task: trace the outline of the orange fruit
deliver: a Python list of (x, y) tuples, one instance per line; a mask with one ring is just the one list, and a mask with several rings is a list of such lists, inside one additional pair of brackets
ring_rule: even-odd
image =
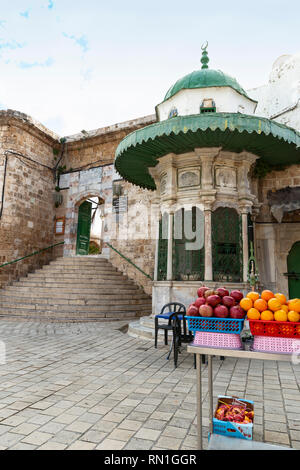
[(288, 307), (290, 311), (294, 311), (298, 313), (300, 313), (300, 299), (295, 298), (288, 301)]
[(282, 306), (281, 304), (281, 309), (285, 311), (287, 314), (289, 311), (288, 305), (284, 304)]
[(292, 322), (299, 322), (300, 318), (300, 314), (297, 312), (293, 311), (289, 311), (288, 314), (288, 320)]
[(259, 299), (260, 295), (259, 297), (259, 293), (251, 291), (252, 292), (247, 293), (246, 297), (250, 299), (254, 302), (255, 300)]
[(277, 293), (273, 296), (278, 299), (282, 305), (285, 304), (286, 304), (287, 300), (284, 294), (278, 293)]
[(261, 313), (261, 320), (268, 321), (272, 321), (274, 320), (274, 316), (273, 312), (269, 311), (271, 310), (266, 310)]
[(263, 312), (263, 311), (267, 310), (268, 306), (267, 302), (263, 299), (258, 299), (254, 301), (254, 308), (256, 308), (259, 312)]
[(247, 313), (247, 318), (253, 320), (259, 320), (260, 318), (260, 312), (255, 308), (250, 308)]
[(274, 297), (274, 293), (272, 291), (268, 290), (263, 290), (261, 294), (261, 298), (266, 301), (267, 301)]
[(247, 297), (244, 297), (240, 302), (240, 306), (247, 312), (249, 309), (253, 307), (253, 303), (251, 299)]
[(276, 311), (275, 311), (274, 315), (274, 319), (277, 321), (283, 322), (287, 322), (288, 321), (288, 317), (287, 313), (284, 310), (280, 309)]
[(281, 303), (277, 298), (273, 298), (268, 301), (268, 306), (269, 310), (270, 310), (274, 312), (281, 309)]

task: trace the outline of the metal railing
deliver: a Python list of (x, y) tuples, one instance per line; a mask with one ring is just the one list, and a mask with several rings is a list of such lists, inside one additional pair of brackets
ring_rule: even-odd
[(1, 265), (0, 264), (0, 268), (16, 263), (30, 257), (34, 256), (47, 250), (55, 247), (64, 244), (64, 240), (63, 242), (58, 243), (42, 249), (34, 252), (30, 254), (15, 260), (7, 262)]
[(120, 256), (124, 259), (130, 264), (143, 274), (145, 276), (152, 281), (153, 281), (153, 279), (150, 275), (146, 273), (133, 262), (119, 251), (110, 244), (111, 243), (105, 242), (105, 244), (111, 248), (113, 250)]

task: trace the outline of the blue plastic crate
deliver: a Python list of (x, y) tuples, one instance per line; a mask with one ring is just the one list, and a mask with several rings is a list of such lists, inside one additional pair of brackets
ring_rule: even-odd
[(217, 333), (221, 333), (240, 334), (243, 329), (244, 323), (244, 319), (221, 318), (213, 317), (196, 317), (186, 316), (188, 327), (190, 331), (201, 331)]

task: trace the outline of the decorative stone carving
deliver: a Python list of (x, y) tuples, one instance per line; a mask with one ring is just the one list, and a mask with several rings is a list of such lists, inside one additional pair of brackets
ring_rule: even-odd
[(192, 186), (199, 186), (200, 184), (200, 171), (196, 169), (191, 170), (193, 169), (188, 170), (184, 169), (185, 170), (178, 170), (178, 188), (184, 188)]
[(167, 174), (165, 173), (161, 176), (160, 183), (160, 191), (161, 195), (165, 194), (166, 193), (167, 179)]
[(223, 167), (225, 166), (220, 167), (216, 166), (215, 169), (215, 184), (217, 188), (234, 189), (236, 189), (237, 185), (237, 180), (236, 169), (231, 167)]

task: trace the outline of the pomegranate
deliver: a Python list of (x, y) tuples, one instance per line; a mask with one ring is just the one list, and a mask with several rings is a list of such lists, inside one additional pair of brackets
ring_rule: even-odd
[(201, 287), (197, 290), (197, 292), (198, 297), (203, 297), (205, 292), (208, 290), (209, 290), (209, 288), (205, 286)]
[(228, 295), (227, 295), (222, 298), (223, 305), (225, 305), (227, 307), (231, 307), (235, 305), (236, 303), (233, 297), (232, 297)]
[(189, 307), (187, 311), (187, 316), (199, 316), (199, 310), (196, 306), (192, 305), (190, 306)]
[(207, 304), (212, 306), (213, 307), (214, 307), (219, 304), (221, 303), (221, 297), (217, 295), (210, 295), (212, 296), (208, 296), (206, 299)]
[(230, 317), (236, 319), (241, 319), (245, 318), (245, 311), (238, 305), (237, 305), (230, 308)]
[(215, 307), (214, 312), (214, 316), (220, 318), (224, 318), (228, 317), (229, 313), (229, 312), (228, 308), (224, 305), (219, 305)]
[(194, 303), (194, 305), (198, 308), (202, 305), (206, 303), (206, 299), (203, 297), (198, 297)]
[(206, 304), (199, 306), (199, 312), (200, 316), (207, 317), (212, 317), (213, 315), (213, 310), (212, 306)]
[(240, 302), (240, 300), (244, 297), (242, 293), (238, 290), (235, 290), (231, 292), (230, 295), (232, 297), (238, 302)]
[(229, 296), (229, 291), (227, 289), (223, 288), (219, 288), (216, 290), (216, 294), (220, 296), (222, 299), (225, 296)]
[(214, 291), (213, 289), (209, 289), (205, 291), (204, 294), (204, 296), (207, 300), (207, 296), (208, 297), (211, 295), (215, 295)]

